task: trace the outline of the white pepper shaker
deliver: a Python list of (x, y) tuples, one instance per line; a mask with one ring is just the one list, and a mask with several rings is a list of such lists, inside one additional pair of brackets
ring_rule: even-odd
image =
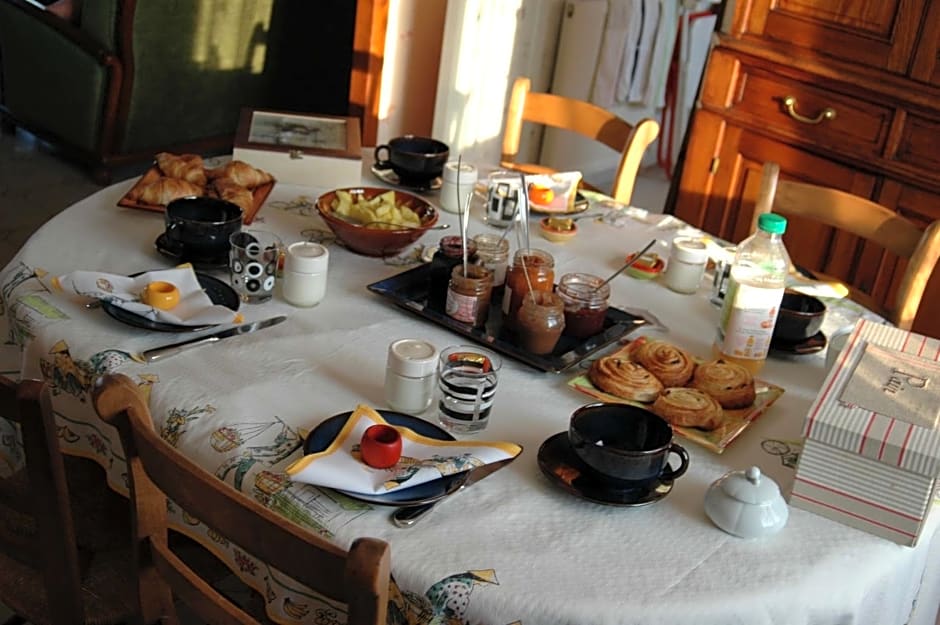
[(701, 239), (689, 237), (678, 237), (673, 240), (668, 263), (665, 270), (664, 279), (666, 286), (674, 291), (685, 294), (695, 293), (698, 289), (703, 278), (708, 258), (708, 250), (705, 244)]
[(320, 244), (301, 240), (288, 246), (285, 259), (282, 286), (282, 293), (286, 301), (296, 306), (303, 307), (309, 307), (317, 305), (324, 298), (326, 290), (329, 255), (327, 248)]
[(400, 339), (389, 344), (385, 385), (386, 401), (392, 409), (410, 414), (421, 413), (431, 405), (434, 393), (437, 353), (435, 346), (426, 341), (418, 339)]
[[(457, 213), (467, 208), (468, 198), (473, 191), (478, 178), (478, 173), (476, 167), (470, 164), (462, 163), (458, 169), (458, 162), (449, 162), (444, 165), (442, 176), (442, 184), (440, 192), (440, 204), (442, 209), (452, 213)], [(459, 188), (458, 185), (458, 170), (459, 172)]]

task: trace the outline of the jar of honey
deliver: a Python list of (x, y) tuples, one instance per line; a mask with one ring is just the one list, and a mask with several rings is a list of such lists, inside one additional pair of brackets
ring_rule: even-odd
[[(453, 268), (458, 265), (462, 264), (463, 254), (463, 245), (461, 237), (457, 235), (449, 235), (441, 238), (438, 249), (435, 253), (430, 263), (427, 306), (435, 311), (444, 312), (446, 303), (447, 295)], [(476, 262), (476, 245), (472, 240), (467, 242), (467, 251), (468, 263)]]
[(447, 315), (454, 319), (479, 327), (485, 324), (489, 313), (493, 283), (492, 272), (483, 266), (477, 265), (468, 265), (465, 274), (463, 264), (458, 264), (453, 268), (448, 290), (445, 308)]
[(564, 303), (559, 295), (553, 292), (533, 291), (523, 298), (518, 314), (517, 324), (521, 347), (530, 352), (537, 355), (551, 354), (557, 344), (565, 327), (565, 320)]
[(607, 312), (610, 292), (609, 286), (603, 283), (603, 279), (589, 274), (581, 273), (568, 273), (561, 277), (556, 291), (563, 301), (565, 308), (565, 334), (575, 338), (584, 339), (599, 333), (603, 330)]
[(531, 248), (522, 248), (515, 253), (512, 265), (507, 272), (505, 288), (502, 302), (503, 322), (510, 329), (516, 329), (516, 318), (524, 296), (532, 291), (552, 292), (554, 287), (554, 259), (551, 254), (542, 250)]

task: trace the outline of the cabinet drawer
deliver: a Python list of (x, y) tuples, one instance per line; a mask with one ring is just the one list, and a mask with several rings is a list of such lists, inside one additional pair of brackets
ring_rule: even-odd
[[(893, 116), (893, 109), (797, 80), (793, 80), (764, 68), (742, 62), (730, 95), (730, 115), (756, 127), (802, 143), (842, 153), (850, 152), (865, 157), (881, 157)], [(827, 110), (831, 116), (824, 115)]]
[(922, 169), (932, 177), (937, 176), (940, 169), (940, 120), (933, 120), (913, 115), (908, 115), (904, 124), (897, 150), (894, 156), (894, 160)]

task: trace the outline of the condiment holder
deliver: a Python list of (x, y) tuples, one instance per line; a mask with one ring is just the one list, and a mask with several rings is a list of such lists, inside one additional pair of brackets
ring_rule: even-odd
[(762, 473), (758, 467), (753, 466), (744, 471), (731, 471), (712, 483), (706, 493), (704, 503), (706, 514), (717, 527), (730, 534), (744, 538), (757, 538), (770, 536), (781, 530), (788, 520), (788, 507), (775, 481)]

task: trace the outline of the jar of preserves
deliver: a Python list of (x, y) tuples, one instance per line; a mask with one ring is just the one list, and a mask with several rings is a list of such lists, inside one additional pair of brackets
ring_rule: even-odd
[(561, 277), (556, 292), (564, 302), (565, 314), (565, 334), (572, 337), (582, 339), (598, 334), (603, 330), (609, 304), (610, 286), (603, 283), (603, 279), (589, 274), (581, 273), (568, 273)]
[(509, 241), (504, 237), (488, 233), (475, 235), (472, 241), (476, 244), (477, 262), (492, 272), (494, 290), (499, 290), (504, 286), (509, 262)]
[(504, 324), (510, 329), (516, 329), (516, 318), (524, 296), (531, 290), (535, 291), (552, 292), (554, 287), (554, 259), (549, 253), (542, 250), (531, 248), (524, 248), (516, 251), (512, 265), (507, 272), (505, 287), (502, 304), (502, 310), (504, 317)]
[(485, 325), (489, 312), (493, 285), (492, 274), (488, 269), (480, 265), (468, 265), (465, 273), (461, 263), (453, 268), (448, 290), (445, 308), (447, 315), (459, 321), (478, 327)]
[(564, 303), (561, 297), (554, 292), (534, 291), (523, 298), (518, 315), (518, 330), (521, 346), (526, 350), (534, 354), (541, 355), (551, 353), (557, 344), (565, 327), (565, 320)]
[[(428, 307), (439, 312), (444, 312), (445, 308), (447, 295), (453, 267), (463, 263), (463, 245), (461, 237), (457, 235), (444, 236), (440, 241), (438, 249), (432, 258), (430, 265), (427, 303)], [(476, 259), (476, 244), (468, 240), (467, 251), (468, 263), (474, 263)]]

